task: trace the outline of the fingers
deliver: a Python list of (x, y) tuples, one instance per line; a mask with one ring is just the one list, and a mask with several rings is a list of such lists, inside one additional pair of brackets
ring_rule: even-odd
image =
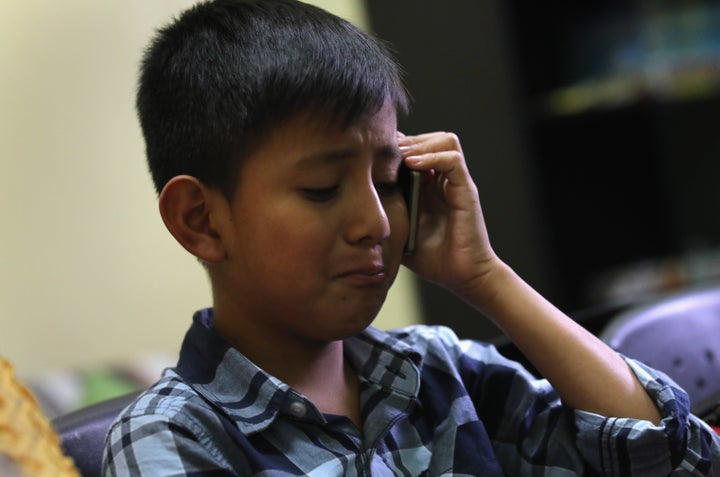
[(446, 132), (434, 132), (411, 136), (405, 136), (398, 132), (398, 145), (405, 159), (406, 164), (412, 169), (424, 171), (434, 171), (434, 175), (442, 177), (443, 182), (447, 181), (459, 185), (468, 182), (469, 176), (459, 139), (455, 134)]

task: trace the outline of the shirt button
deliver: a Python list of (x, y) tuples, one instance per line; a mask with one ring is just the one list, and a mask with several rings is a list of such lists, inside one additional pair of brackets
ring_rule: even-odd
[(289, 406), (289, 411), (291, 415), (297, 418), (302, 418), (306, 416), (307, 412), (307, 408), (306, 404), (300, 401), (293, 401)]

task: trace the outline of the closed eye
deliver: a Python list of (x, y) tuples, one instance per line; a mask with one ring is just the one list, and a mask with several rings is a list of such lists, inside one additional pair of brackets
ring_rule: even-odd
[(310, 200), (316, 202), (326, 202), (332, 200), (337, 194), (339, 190), (339, 186), (330, 186), (332, 187), (316, 188), (305, 188), (301, 189), (304, 196)]

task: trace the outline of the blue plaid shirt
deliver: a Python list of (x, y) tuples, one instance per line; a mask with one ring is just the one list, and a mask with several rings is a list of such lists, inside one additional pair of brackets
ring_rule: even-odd
[(417, 326), (388, 333), (371, 328), (345, 342), (345, 355), (359, 375), (361, 386), (361, 412), (364, 424), (362, 432), (345, 417), (322, 414), (312, 402), (282, 382), (262, 371), (211, 330), (212, 310), (198, 312), (184, 342), (177, 367), (166, 371), (160, 381), (137, 399), (113, 425), (106, 441), (104, 476), (451, 476), (500, 476), (641, 475), (651, 477), (669, 475), (720, 475), (720, 444), (710, 429), (689, 413), (687, 396), (664, 376), (633, 361), (627, 361), (665, 417), (658, 427), (647, 421), (605, 417), (564, 407), (548, 382), (536, 379), (519, 365), (500, 356), (493, 346), (471, 341), (460, 341), (448, 328)]

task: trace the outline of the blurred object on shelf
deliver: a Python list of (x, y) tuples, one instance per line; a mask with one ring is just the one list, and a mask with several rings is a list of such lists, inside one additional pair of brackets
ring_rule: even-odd
[(560, 115), (577, 114), (589, 111), (622, 107), (649, 100), (663, 102), (694, 100), (720, 94), (720, 5), (695, 2), (664, 4), (657, 2), (644, 2), (640, 6), (634, 5), (613, 12), (579, 21), (572, 36), (578, 40), (567, 61), (570, 65), (569, 83), (549, 93), (543, 100), (542, 109), (550, 114)]
[(610, 270), (596, 278), (588, 290), (588, 297), (593, 301), (598, 302), (627, 303), (636, 302), (645, 298), (693, 286), (700, 285), (711, 282), (720, 281), (720, 249), (704, 249), (685, 253), (681, 256), (660, 258), (629, 264)]

